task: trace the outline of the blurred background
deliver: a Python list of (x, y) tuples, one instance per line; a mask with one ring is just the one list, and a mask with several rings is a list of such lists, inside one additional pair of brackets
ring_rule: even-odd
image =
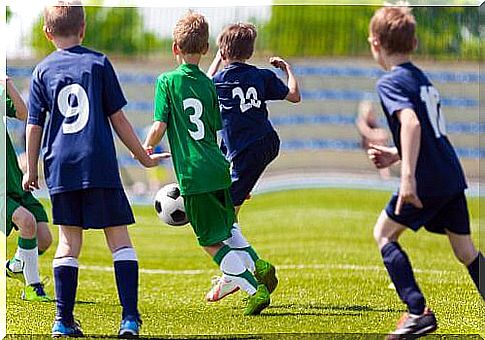
[[(216, 51), (215, 40), (222, 27), (232, 22), (247, 21), (257, 24), (258, 32), (255, 55), (249, 62), (269, 69), (268, 58), (277, 54), (292, 64), (301, 86), (302, 102), (296, 106), (285, 102), (274, 102), (269, 105), (271, 119), (282, 140), (281, 154), (269, 168), (257, 187), (256, 192), (302, 187), (345, 187), (395, 189), (398, 184), (399, 168), (377, 172), (368, 160), (364, 149), (369, 141), (392, 145), (386, 123), (375, 92), (375, 82), (384, 73), (372, 60), (367, 42), (369, 21), (376, 7), (368, 6), (266, 6), (256, 7), (192, 8), (206, 16), (210, 24), (212, 47), (200, 66), (206, 70)], [(480, 175), (479, 160), (485, 153), (479, 142), (479, 133), (485, 131), (485, 125), (479, 120), (479, 82), (485, 78), (478, 69), (484, 55), (485, 27), (479, 25), (479, 17), (485, 14), (483, 7), (417, 7), (413, 9), (418, 25), (419, 46), (414, 61), (425, 70), (441, 95), (443, 112), (447, 120), (447, 132), (459, 155), (471, 185), (470, 193), (477, 194)], [(171, 32), (175, 23), (189, 8), (86, 7), (87, 25), (85, 45), (106, 53), (114, 64), (129, 103), (125, 109), (140, 138), (144, 139), (152, 121), (154, 85), (158, 75), (177, 66), (171, 55)], [(28, 87), (33, 66), (54, 49), (42, 35), (42, 6), (33, 4), (27, 8), (21, 5), (7, 7), (7, 72), (28, 101)], [(163, 184), (174, 181), (171, 161), (156, 169), (145, 170), (130, 158), (126, 148), (117, 141), (118, 159), (126, 189), (134, 202), (150, 202), (155, 193)], [(19, 154), (24, 150), (24, 124), (10, 120), (7, 126)]]

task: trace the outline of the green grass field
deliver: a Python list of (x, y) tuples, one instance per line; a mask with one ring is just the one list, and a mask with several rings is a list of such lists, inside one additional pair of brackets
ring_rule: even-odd
[[(389, 193), (354, 190), (319, 189), (281, 192), (256, 196), (246, 204), (241, 213), (240, 222), (247, 237), (262, 257), (270, 260), (277, 266), (280, 284), (272, 296), (272, 304), (258, 317), (246, 317), (242, 315), (244, 294), (239, 292), (211, 305), (203, 300), (212, 276), (218, 274), (217, 267), (198, 245), (190, 227), (179, 229), (167, 227), (160, 222), (151, 207), (134, 207), (138, 225), (129, 228), (141, 263), (139, 305), (143, 320), (142, 334), (148, 336), (173, 336), (204, 335), (227, 336), (238, 334), (305, 333), (385, 333), (392, 330), (404, 307), (393, 290), (387, 287), (390, 283), (372, 236), (372, 229), (379, 213), (389, 198)], [(471, 334), (485, 335), (484, 316), (485, 308), (466, 271), (454, 258), (446, 237), (431, 234), (422, 230), (418, 233), (407, 232), (401, 240), (416, 270), (416, 276), (431, 308), (435, 311), (439, 324), (438, 333)], [(81, 271), (75, 313), (86, 334), (113, 335), (117, 332), (121, 312), (115, 287), (111, 256), (106, 247), (102, 231), (87, 231), (85, 235), (84, 246), (80, 257)], [(7, 334), (49, 334), (55, 311), (54, 303), (26, 303), (20, 299), (21, 284), (10, 279), (7, 283)], [(478, 199), (469, 199), (474, 241), (478, 244)], [(54, 245), (41, 259), (41, 276), (52, 276), (51, 263), (55, 249)], [(16, 237), (11, 236), (8, 241), (8, 256), (12, 255), (15, 250)], [(53, 283), (46, 288), (53, 296)], [(53, 227), (54, 236), (58, 231)]]

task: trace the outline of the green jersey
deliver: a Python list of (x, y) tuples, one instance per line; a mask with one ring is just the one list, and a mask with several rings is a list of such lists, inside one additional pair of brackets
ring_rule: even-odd
[(167, 123), (167, 132), (174, 166), (181, 193), (187, 195), (205, 193), (227, 188), (232, 184), (229, 172), (229, 164), (218, 147), (216, 132), (222, 128), (222, 123), (216, 90), (211, 80), (195, 64), (183, 64), (173, 71), (158, 76), (155, 92), (155, 107), (154, 120)]
[[(24, 192), (22, 188), (22, 182), (23, 174), (18, 164), (17, 157), (13, 145), (9, 136), (8, 131), (6, 134), (6, 156), (7, 164), (6, 162), (7, 184), (7, 195), (12, 197), (19, 198), (23, 196)], [(16, 110), (10, 97), (7, 94), (6, 105), (6, 113), (8, 117), (16, 117)]]

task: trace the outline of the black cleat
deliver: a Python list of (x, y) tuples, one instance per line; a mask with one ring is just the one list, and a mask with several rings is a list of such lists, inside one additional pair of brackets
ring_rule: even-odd
[(415, 339), (425, 334), (433, 332), (437, 329), (437, 322), (436, 318), (434, 314), (429, 308), (425, 308), (423, 314), (418, 316), (411, 315), (408, 313), (403, 314), (403, 315), (398, 322), (396, 330), (391, 333), (386, 339), (392, 340), (401, 339)]

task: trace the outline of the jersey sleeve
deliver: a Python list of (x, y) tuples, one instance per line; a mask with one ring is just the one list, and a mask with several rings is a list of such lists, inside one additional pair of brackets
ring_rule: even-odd
[(170, 112), (170, 100), (168, 95), (168, 91), (167, 78), (163, 75), (158, 78), (155, 89), (154, 108), (154, 120), (163, 122), (168, 123), (168, 116)]
[(10, 98), (7, 93), (6, 100), (6, 113), (7, 117), (15, 118), (16, 116), (16, 109), (11, 98)]
[(391, 116), (396, 112), (400, 111), (404, 109), (411, 109), (415, 110), (415, 106), (410, 99), (410, 95), (406, 93), (405, 89), (397, 83), (396, 83), (389, 79), (387, 79), (378, 82), (377, 87), (377, 91), (383, 105)]
[(106, 56), (104, 63), (103, 72), (103, 91), (102, 89), (103, 97), (103, 109), (106, 115), (109, 116), (117, 112), (124, 107), (127, 103), (114, 69), (111, 63)]
[(40, 73), (38, 69), (35, 69), (31, 80), (29, 92), (28, 119), (28, 124), (36, 125), (44, 127), (45, 122), (47, 113), (49, 110), (48, 102), (45, 93), (45, 87), (40, 76)]
[(289, 89), (286, 85), (273, 71), (269, 70), (263, 70), (265, 79), (265, 100), (281, 100), (285, 99), (289, 91)]

